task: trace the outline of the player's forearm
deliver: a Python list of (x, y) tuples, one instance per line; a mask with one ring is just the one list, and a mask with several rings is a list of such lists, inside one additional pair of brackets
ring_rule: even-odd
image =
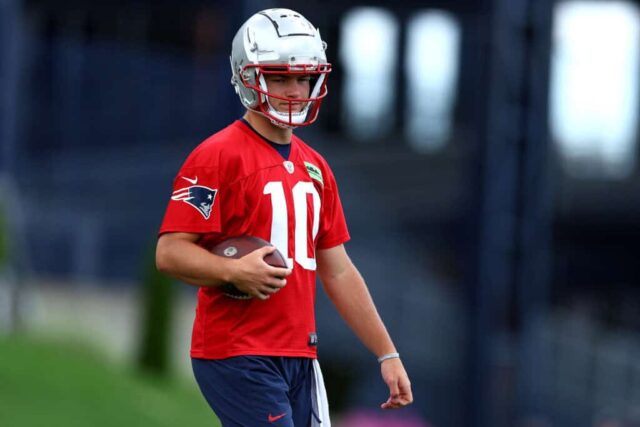
[(325, 280), (324, 287), (327, 294), (344, 320), (368, 349), (378, 357), (396, 351), (395, 347), (378, 313), (364, 281), (355, 267), (351, 267), (340, 276)]
[(191, 242), (177, 239), (169, 239), (165, 240), (161, 239), (158, 243), (156, 254), (156, 264), (159, 271), (187, 283), (198, 286), (216, 286), (225, 283), (230, 275), (231, 268), (229, 264), (234, 261), (218, 257), (210, 253), (204, 249)]

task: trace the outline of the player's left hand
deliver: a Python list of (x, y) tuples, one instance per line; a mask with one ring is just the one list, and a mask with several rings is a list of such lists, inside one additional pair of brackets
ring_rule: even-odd
[(383, 379), (389, 388), (389, 397), (387, 401), (381, 404), (381, 409), (397, 409), (411, 404), (413, 400), (410, 381), (402, 363), (399, 358), (385, 360), (381, 364), (381, 372)]

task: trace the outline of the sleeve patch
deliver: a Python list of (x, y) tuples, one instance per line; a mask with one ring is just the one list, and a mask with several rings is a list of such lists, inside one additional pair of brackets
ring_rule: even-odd
[(173, 201), (181, 201), (186, 203), (195, 208), (207, 221), (210, 217), (218, 190), (199, 185), (191, 186), (179, 189), (173, 192), (171, 199)]
[(322, 172), (321, 172), (320, 168), (319, 168), (311, 163), (305, 161), (304, 163), (308, 172), (309, 176), (313, 179), (317, 180), (320, 184), (324, 185), (323, 180)]

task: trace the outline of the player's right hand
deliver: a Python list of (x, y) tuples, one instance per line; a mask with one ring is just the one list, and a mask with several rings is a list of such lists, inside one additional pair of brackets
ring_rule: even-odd
[(286, 277), (292, 273), (292, 269), (286, 268), (273, 267), (264, 261), (264, 257), (276, 250), (276, 246), (265, 246), (254, 251), (234, 261), (235, 265), (231, 282), (235, 285), (237, 289), (259, 299), (264, 300), (268, 299), (271, 295), (277, 292), (286, 285)]

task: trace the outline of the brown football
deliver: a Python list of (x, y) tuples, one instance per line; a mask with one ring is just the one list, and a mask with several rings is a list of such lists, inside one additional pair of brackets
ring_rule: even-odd
[[(213, 246), (210, 251), (219, 256), (237, 259), (242, 257), (256, 250), (265, 246), (271, 246), (270, 242), (254, 236), (239, 236), (227, 239)], [(286, 260), (280, 252), (276, 249), (275, 251), (267, 255), (264, 259), (266, 263), (272, 266), (277, 267), (288, 268)], [(236, 299), (249, 299), (253, 297), (240, 291), (231, 283), (220, 286), (226, 296)]]

